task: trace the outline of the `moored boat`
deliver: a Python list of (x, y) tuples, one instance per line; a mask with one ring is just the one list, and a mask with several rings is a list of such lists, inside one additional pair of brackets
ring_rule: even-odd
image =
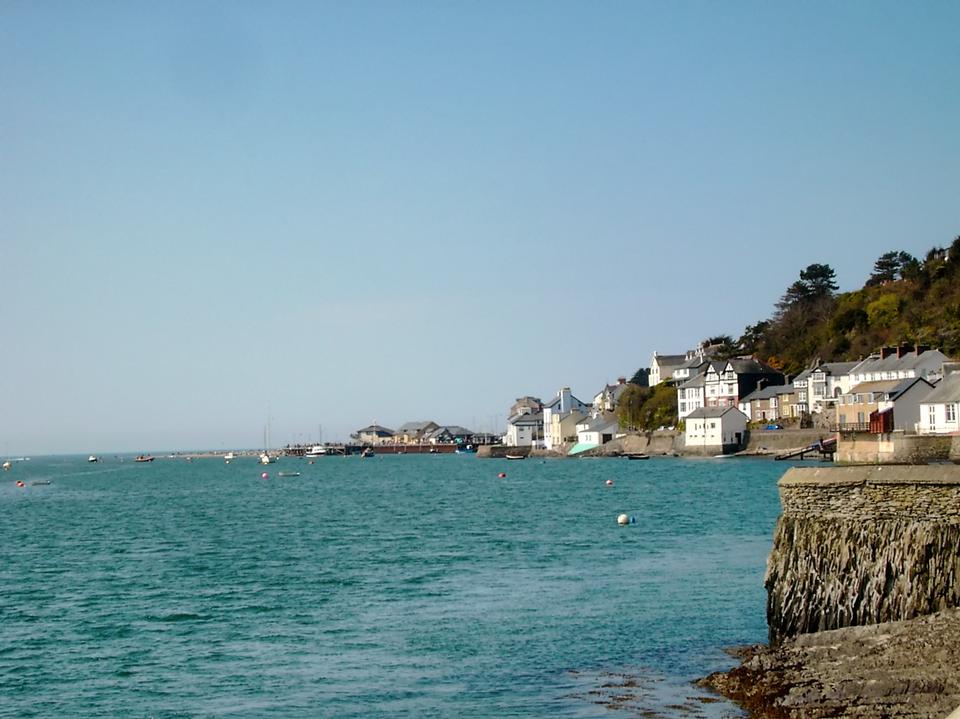
[(521, 460), (526, 459), (526, 455), (518, 454), (506, 454), (505, 457), (508, 460)]
[(154, 461), (155, 457), (148, 455), (138, 455), (134, 461), (139, 463), (150, 462)]
[(87, 460), (89, 463), (93, 463), (100, 462), (100, 458), (94, 455), (90, 455)]

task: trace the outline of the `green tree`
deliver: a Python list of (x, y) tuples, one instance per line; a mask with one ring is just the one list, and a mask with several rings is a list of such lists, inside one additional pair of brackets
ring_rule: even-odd
[(866, 312), (869, 322), (870, 327), (875, 328), (887, 328), (891, 326), (898, 317), (901, 309), (901, 299), (898, 295), (890, 293), (881, 296), (867, 305)]
[(875, 262), (873, 271), (867, 282), (867, 286), (877, 285), (903, 278), (904, 270), (909, 264), (913, 271), (913, 263), (917, 262), (915, 258), (907, 252), (901, 251), (891, 251), (883, 254)]
[(641, 423), (643, 407), (647, 400), (653, 393), (653, 389), (630, 383), (621, 395), (617, 407), (617, 414), (619, 423), (622, 428), (637, 429)]

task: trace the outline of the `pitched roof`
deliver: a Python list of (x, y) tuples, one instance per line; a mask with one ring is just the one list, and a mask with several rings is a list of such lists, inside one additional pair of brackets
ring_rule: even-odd
[(960, 402), (960, 373), (952, 373), (943, 378), (927, 396), (921, 399), (921, 404), (940, 404), (945, 403)]
[(938, 350), (927, 350), (919, 353), (915, 351), (908, 352), (899, 357), (895, 353), (883, 358), (879, 355), (872, 355), (856, 365), (855, 370), (859, 373), (915, 370), (919, 365), (928, 364), (940, 367), (944, 361), (949, 361), (948, 357)]
[(881, 380), (873, 381), (863, 382), (850, 389), (849, 394), (857, 394), (883, 392), (885, 393), (890, 391), (901, 383), (901, 380)]
[(680, 389), (704, 387), (706, 379), (704, 374), (700, 374), (693, 377), (679, 385)]
[(425, 429), (430, 425), (435, 423), (431, 421), (423, 421), (421, 422), (408, 422), (401, 426), (397, 431), (398, 433), (417, 432), (423, 431)]
[(543, 415), (541, 411), (540, 413), (527, 413), (515, 415), (507, 420), (507, 423), (515, 425), (522, 424), (537, 424), (543, 422)]
[(368, 426), (357, 431), (356, 434), (375, 434), (379, 436), (390, 436), (394, 435), (394, 431), (388, 428), (376, 424)]
[(748, 402), (775, 397), (785, 394), (791, 394), (794, 390), (793, 384), (787, 385), (773, 385), (761, 388), (756, 390), (739, 401), (741, 402)]
[(821, 364), (817, 369), (821, 370), (828, 374), (835, 376), (840, 376), (846, 374), (861, 362), (857, 361), (850, 361), (848, 362), (834, 362)]
[(715, 418), (720, 417), (730, 412), (735, 412), (746, 418), (746, 417), (738, 408), (731, 406), (725, 407), (702, 407), (695, 410), (687, 415), (687, 419), (695, 418)]

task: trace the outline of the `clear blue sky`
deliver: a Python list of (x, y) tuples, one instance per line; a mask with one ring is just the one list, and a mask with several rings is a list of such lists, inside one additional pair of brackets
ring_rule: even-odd
[(919, 254), (960, 234), (960, 2), (861, 2), (336, 2), (3, 2), (0, 6), (0, 266), (2, 270), (0, 452), (14, 454), (259, 446), (270, 409), (273, 442), (341, 438), (375, 420), (390, 427), (421, 418), (490, 430), (521, 394), (551, 395), (564, 384), (586, 400), (606, 383), (648, 364), (652, 351), (680, 352), (712, 333), (739, 335), (745, 325), (767, 317), (782, 291), (813, 261), (832, 264), (843, 290), (861, 285), (878, 254), (896, 248)]

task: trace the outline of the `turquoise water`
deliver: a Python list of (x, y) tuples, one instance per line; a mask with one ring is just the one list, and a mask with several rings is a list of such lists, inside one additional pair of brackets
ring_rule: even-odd
[[(270, 467), (267, 481), (253, 457), (233, 461), (160, 459), (151, 464), (111, 461), (89, 466), (82, 458), (43, 458), (17, 463), (0, 477), (0, 717), (611, 717), (655, 711), (665, 716), (739, 716), (728, 704), (707, 703), (689, 681), (732, 663), (723, 648), (765, 640), (763, 573), (779, 505), (775, 486), (785, 464), (751, 460), (569, 460), (508, 462), (453, 455), (284, 460)], [(617, 526), (619, 513), (634, 515), (637, 524)], [(301, 477), (278, 478), (278, 471), (301, 471)]]

